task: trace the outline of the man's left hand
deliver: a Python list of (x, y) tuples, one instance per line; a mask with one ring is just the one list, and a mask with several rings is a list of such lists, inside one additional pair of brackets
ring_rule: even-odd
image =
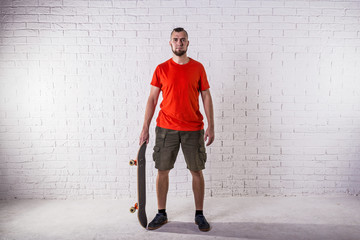
[(212, 128), (207, 128), (206, 132), (205, 133), (204, 137), (205, 143), (207, 140), (206, 146), (208, 146), (212, 144), (215, 138), (214, 129)]

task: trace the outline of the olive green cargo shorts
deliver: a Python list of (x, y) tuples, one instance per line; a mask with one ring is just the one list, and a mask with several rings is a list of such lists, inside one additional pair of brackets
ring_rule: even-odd
[(153, 158), (155, 162), (155, 167), (159, 170), (169, 170), (173, 168), (179, 151), (180, 145), (182, 149), (188, 169), (192, 171), (197, 171), (205, 169), (205, 163), (207, 158), (204, 139), (204, 130), (196, 131), (179, 131), (156, 127), (155, 131), (156, 133), (156, 142), (154, 147)]

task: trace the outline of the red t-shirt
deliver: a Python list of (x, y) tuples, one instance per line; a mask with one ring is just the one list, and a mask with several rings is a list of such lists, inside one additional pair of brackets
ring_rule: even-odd
[(151, 85), (155, 86), (161, 89), (163, 97), (160, 107), (161, 108), (157, 120), (157, 126), (168, 129), (183, 131), (197, 131), (203, 129), (203, 117), (199, 109), (199, 92), (209, 89), (209, 85), (205, 70), (202, 64), (190, 58), (189, 62), (183, 65), (177, 64), (171, 59), (157, 66), (152, 78)]

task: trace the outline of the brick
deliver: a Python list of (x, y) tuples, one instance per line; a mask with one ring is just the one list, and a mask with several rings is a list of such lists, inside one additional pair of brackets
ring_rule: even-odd
[(37, 2), (39, 1), (35, 0), (29, 0), (25, 1), (19, 0), (13, 0), (12, 2), (12, 6), (20, 7), (21, 6), (37, 6)]
[(296, 9), (294, 8), (274, 8), (273, 11), (273, 15), (276, 16), (287, 16), (296, 15)]
[(15, 16), (13, 21), (16, 22), (38, 22), (39, 20), (39, 16), (34, 14), (27, 14), (25, 15), (17, 15)]
[(81, 23), (88, 22), (89, 22), (89, 19), (93, 22), (94, 21), (96, 21), (96, 19), (101, 19), (97, 21), (104, 21), (109, 20), (104, 17), (95, 18), (94, 20), (94, 17), (93, 16), (89, 18), (89, 17), (87, 16), (66, 16), (65, 14), (64, 18), (64, 22), (76, 23), (81, 22)]
[(236, 6), (239, 7), (260, 7), (262, 3), (263, 2), (257, 1), (248, 1), (238, 0), (240, 1), (236, 1)]
[(259, 17), (257, 16), (235, 16), (235, 22), (241, 22), (252, 23), (257, 22), (259, 21)]
[(249, 8), (249, 15), (257, 15), (262, 16), (273, 15), (273, 8), (269, 8), (264, 7), (260, 8)]
[(59, 22), (63, 22), (64, 20), (64, 16), (56, 15), (39, 15), (39, 22), (52, 22), (50, 23)]
[(62, 0), (39, 0), (39, 6), (50, 6), (52, 7), (57, 6), (61, 6), (62, 4)]
[(66, 6), (81, 7), (88, 7), (89, 3), (88, 1), (80, 0), (63, 0), (63, 5)]
[(29, 14), (50, 14), (50, 7), (42, 7), (36, 6), (38, 7), (27, 7), (26, 9), (26, 13)]

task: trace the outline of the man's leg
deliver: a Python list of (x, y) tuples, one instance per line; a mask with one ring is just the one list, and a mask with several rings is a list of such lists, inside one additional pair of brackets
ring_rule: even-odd
[(158, 172), (156, 182), (156, 188), (158, 204), (158, 214), (156, 214), (155, 218), (149, 223), (148, 228), (149, 230), (153, 230), (157, 229), (167, 222), (168, 221), (166, 211), (166, 203), (169, 184), (169, 174), (170, 170), (158, 170)]
[(158, 170), (158, 173), (156, 181), (156, 186), (158, 205), (158, 209), (166, 209), (166, 202), (169, 184), (169, 174), (170, 170)]
[(190, 171), (192, 175), (192, 186), (194, 195), (195, 205), (196, 210), (203, 210), (204, 198), (204, 189), (205, 185), (204, 182), (204, 178), (201, 170), (199, 171)]
[(166, 206), (167, 196), (169, 185), (169, 172), (174, 166), (176, 159), (180, 146), (180, 140), (178, 131), (172, 130), (156, 127), (156, 137), (153, 156), (155, 163), (155, 168), (158, 169), (158, 172), (156, 180), (156, 188), (158, 204), (158, 212), (153, 220), (149, 224), (147, 229), (152, 230), (159, 228), (168, 221), (166, 211)]
[(208, 231), (210, 230), (210, 226), (203, 214), (204, 194), (204, 189), (205, 185), (204, 182), (204, 178), (201, 170), (199, 171), (190, 171), (192, 175), (193, 181), (192, 180), (194, 196), (196, 210), (195, 217), (195, 222), (198, 226), (200, 231)]

